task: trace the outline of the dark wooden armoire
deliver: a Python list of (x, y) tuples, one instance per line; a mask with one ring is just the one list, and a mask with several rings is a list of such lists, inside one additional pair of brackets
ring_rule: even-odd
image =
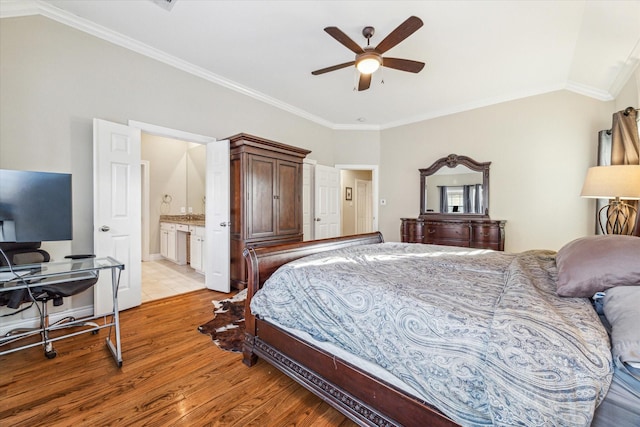
[(242, 253), (246, 246), (260, 247), (292, 242), (303, 241), (302, 224), (302, 161), (310, 151), (242, 133), (228, 138), (230, 142), (230, 273), (231, 285), (238, 289), (244, 289), (247, 284), (247, 269)]

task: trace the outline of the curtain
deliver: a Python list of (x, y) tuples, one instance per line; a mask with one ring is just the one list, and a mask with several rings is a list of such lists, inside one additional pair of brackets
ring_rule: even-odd
[(471, 193), (471, 185), (464, 185), (463, 188), (463, 212), (466, 213), (472, 212), (471, 210), (472, 206)]
[(482, 184), (476, 184), (475, 187), (475, 199), (474, 203), (475, 209), (475, 213), (484, 213), (481, 211), (482, 201)]
[(447, 187), (445, 186), (439, 186), (440, 200), (440, 212), (443, 213), (447, 213), (449, 208), (448, 203)]
[[(611, 166), (611, 147), (612, 141), (611, 130), (603, 130), (598, 132), (598, 166)], [(607, 214), (606, 210), (600, 210), (605, 206), (609, 204), (609, 199), (596, 199), (596, 215), (600, 214), (596, 219), (595, 230), (595, 234), (603, 234), (599, 224), (605, 224), (607, 221)]]
[[(640, 164), (640, 142), (638, 116), (637, 112), (634, 108), (630, 107), (626, 109), (618, 112), (613, 115), (611, 152), (611, 165), (636, 165)], [(640, 236), (640, 215), (635, 218), (630, 218), (630, 224), (635, 224), (635, 229), (634, 234)], [(638, 208), (638, 201), (628, 201), (626, 202)]]

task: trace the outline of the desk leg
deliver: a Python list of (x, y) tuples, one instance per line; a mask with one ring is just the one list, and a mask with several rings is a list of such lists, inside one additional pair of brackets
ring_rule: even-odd
[(117, 295), (120, 275), (120, 271), (116, 272), (116, 268), (112, 268), (112, 283), (113, 305), (113, 316), (115, 331), (115, 335), (116, 345), (114, 346), (110, 338), (110, 334), (106, 339), (106, 343), (114, 358), (119, 368), (122, 366), (121, 344), (120, 337), (119, 314)]

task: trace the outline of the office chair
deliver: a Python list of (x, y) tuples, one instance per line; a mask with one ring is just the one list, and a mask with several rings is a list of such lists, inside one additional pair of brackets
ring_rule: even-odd
[[(95, 285), (98, 279), (97, 273), (88, 278), (85, 274), (80, 277), (70, 274), (62, 278), (69, 278), (63, 282), (49, 284), (41, 280), (42, 285), (33, 286), (29, 289), (21, 289), (0, 293), (0, 306), (5, 305), (10, 308), (17, 309), (23, 304), (28, 303), (36, 304), (40, 314), (40, 326), (36, 328), (26, 328), (16, 329), (8, 332), (4, 337), (17, 336), (14, 340), (3, 341), (3, 345), (38, 334), (42, 336), (45, 356), (50, 359), (56, 357), (57, 353), (49, 339), (48, 329), (52, 327), (59, 328), (85, 326), (97, 329), (93, 333), (98, 333), (98, 325), (93, 322), (82, 322), (78, 323), (74, 317), (69, 316), (50, 324), (47, 306), (49, 301), (53, 301), (53, 306), (59, 306), (63, 304), (63, 298), (81, 293)], [(50, 255), (40, 248), (41, 242), (32, 242), (28, 243), (0, 243), (0, 248), (5, 255), (0, 254), (0, 266), (8, 266), (7, 261), (20, 272), (20, 265), (45, 263), (50, 261)], [(91, 258), (95, 255), (71, 255), (64, 258), (75, 259)], [(30, 284), (41, 282), (34, 280), (29, 282), (28, 276), (22, 276)], [(31, 307), (30, 306), (10, 314), (16, 314)], [(64, 325), (71, 322), (77, 322), (66, 326)]]

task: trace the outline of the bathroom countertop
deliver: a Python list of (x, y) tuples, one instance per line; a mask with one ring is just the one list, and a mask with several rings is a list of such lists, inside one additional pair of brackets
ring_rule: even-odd
[(160, 215), (160, 222), (173, 223), (183, 224), (195, 226), (205, 226), (205, 220), (204, 215), (198, 214), (193, 215)]

